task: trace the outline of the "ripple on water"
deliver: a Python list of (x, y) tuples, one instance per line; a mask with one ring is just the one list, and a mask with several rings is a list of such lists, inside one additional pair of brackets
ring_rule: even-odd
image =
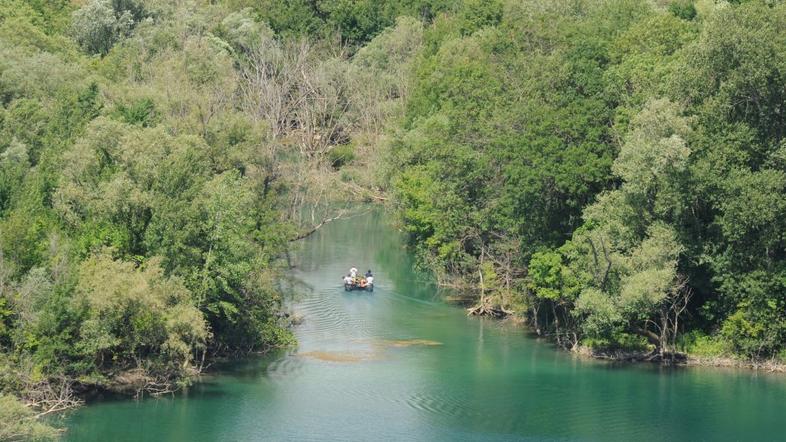
[(405, 401), (408, 406), (418, 411), (445, 417), (456, 418), (463, 418), (470, 417), (475, 414), (470, 406), (470, 403), (464, 398), (452, 394), (445, 391), (419, 391), (411, 395)]
[(304, 363), (302, 359), (296, 358), (290, 356), (286, 356), (268, 365), (266, 373), (269, 378), (275, 381), (281, 381), (294, 379), (303, 372), (304, 367)]
[[(521, 433), (533, 428), (543, 429), (550, 428), (549, 433), (555, 436), (574, 437), (579, 436), (593, 440), (597, 440), (601, 434), (609, 438), (631, 440), (657, 433), (648, 433), (647, 428), (631, 428), (630, 423), (630, 413), (636, 409), (636, 404), (618, 398), (606, 401), (597, 399), (599, 397), (590, 398), (550, 391), (543, 391), (535, 387), (530, 387), (532, 393), (539, 392), (543, 395), (542, 403), (546, 406), (539, 406), (540, 401), (531, 401), (526, 409), (521, 411), (521, 418), (516, 421), (511, 421), (503, 424), (502, 428), (511, 433)], [(559, 416), (560, 426), (553, 426), (556, 414)]]
[[(346, 306), (342, 301), (341, 297), (332, 292), (320, 294), (298, 305), (296, 314), (303, 317), (302, 323), (297, 327), (296, 332), (299, 341), (304, 345), (313, 349), (315, 343), (344, 343), (351, 339), (360, 338), (368, 338), (372, 336), (372, 328), (365, 317), (346, 310)], [(317, 347), (322, 347), (325, 345), (317, 345)], [(322, 350), (323, 348), (316, 348), (316, 350)]]

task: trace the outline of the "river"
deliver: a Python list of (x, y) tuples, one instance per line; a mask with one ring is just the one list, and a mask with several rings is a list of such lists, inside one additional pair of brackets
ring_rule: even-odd
[[(89, 441), (419, 440), (424, 441), (453, 440), (774, 440), (786, 437), (786, 377), (748, 371), (616, 364), (579, 359), (528, 336), (525, 330), (505, 322), (467, 317), (462, 309), (441, 302), (429, 280), (413, 270), (413, 259), (404, 249), (402, 235), (391, 227), (384, 212), (379, 209), (363, 215), (330, 223), (302, 242), (293, 276), (299, 281), (298, 295), (291, 307), (304, 320), (296, 329), (298, 349), (223, 365), (220, 370), (175, 397), (141, 400), (103, 400), (84, 407), (68, 417), (66, 440)], [(375, 272), (375, 292), (344, 292), (340, 278), (352, 265)]]

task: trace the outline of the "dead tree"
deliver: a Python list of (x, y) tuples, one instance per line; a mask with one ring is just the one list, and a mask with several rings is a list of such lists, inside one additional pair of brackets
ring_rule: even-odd
[(672, 362), (677, 355), (676, 348), (676, 342), (680, 328), (680, 318), (687, 308), (693, 293), (684, 276), (680, 275), (666, 297), (660, 304), (654, 317), (644, 321), (643, 327), (633, 326), (632, 331), (648, 340), (655, 348), (650, 358), (666, 362)]

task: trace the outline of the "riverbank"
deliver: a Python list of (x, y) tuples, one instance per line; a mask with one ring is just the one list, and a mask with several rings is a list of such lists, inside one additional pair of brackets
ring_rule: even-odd
[(786, 373), (786, 364), (774, 360), (768, 361), (744, 361), (726, 357), (705, 357), (688, 355), (685, 365), (690, 366), (715, 367), (720, 368), (737, 368), (754, 370), (775, 373)]
[[(744, 360), (728, 356), (707, 356), (681, 352), (676, 352), (665, 360), (653, 355), (651, 349), (646, 351), (622, 349), (598, 349), (583, 345), (578, 345), (570, 350), (554, 345), (560, 351), (571, 353), (586, 359), (635, 364), (641, 363), (691, 367), (708, 367), (742, 369), (774, 373), (786, 373), (786, 363), (776, 360), (766, 360), (760, 361)], [(511, 323), (517, 327), (525, 328), (534, 335), (536, 331), (527, 320), (519, 316), (512, 315), (500, 320)], [(454, 296), (448, 301), (455, 303), (454, 299), (460, 299), (465, 303), (467, 298)], [(549, 338), (543, 338), (554, 344), (556, 342)]]
[[(585, 359), (600, 360), (623, 363), (640, 364), (640, 363), (692, 367), (708, 367), (744, 369), (774, 373), (786, 373), (786, 363), (775, 359), (758, 361), (752, 360), (745, 360), (725, 355), (710, 356), (680, 352), (667, 355), (666, 359), (662, 359), (659, 355), (653, 355), (652, 349), (642, 350), (636, 350), (621, 348), (595, 348), (585, 345), (578, 345), (570, 349), (566, 349), (556, 344), (556, 341), (548, 337), (543, 337), (561, 351), (577, 355)], [(477, 311), (477, 307), (472, 307), (477, 301), (476, 297), (467, 294), (465, 285), (461, 293), (442, 294), (442, 300), (461, 308), (468, 312), (468, 316), (476, 316), (473, 312)], [(517, 327), (526, 329), (534, 336), (538, 337), (536, 328), (526, 318), (516, 314), (512, 314), (500, 319), (493, 315), (486, 315), (496, 320), (511, 323)]]
[(607, 360), (616, 362), (637, 363), (644, 363), (692, 367), (705, 367), (728, 368), (746, 369), (777, 373), (786, 373), (786, 364), (775, 360), (761, 361), (747, 361), (725, 356), (716, 356), (712, 357), (696, 355), (685, 353), (676, 353), (673, 359), (662, 360), (658, 358), (653, 358), (652, 352), (628, 351), (623, 349), (613, 350), (599, 350), (584, 346), (580, 346), (570, 351), (583, 357), (601, 360)]
[[(536, 326), (532, 324), (527, 316), (510, 310), (491, 301), (493, 297), (486, 295), (484, 304), (478, 294), (482, 291), (480, 286), (464, 278), (442, 273), (438, 277), (438, 285), (444, 292), (440, 297), (446, 302), (463, 308), (469, 316), (480, 316), (513, 323), (518, 327), (525, 328), (534, 336), (548, 340), (558, 349), (587, 359), (636, 364), (640, 363), (692, 367), (708, 367), (742, 369), (774, 373), (786, 373), (786, 360), (773, 359), (763, 360), (746, 360), (726, 354), (720, 354), (722, 344), (713, 338), (700, 334), (699, 337), (705, 342), (688, 344), (687, 347), (697, 347), (708, 351), (704, 354), (696, 354), (684, 351), (669, 353), (662, 357), (654, 352), (654, 347), (650, 344), (642, 344), (642, 348), (609, 347), (601, 348), (581, 344), (568, 348), (560, 345), (547, 333), (539, 332)], [(514, 300), (515, 296), (495, 297), (497, 303), (502, 299)], [(677, 347), (684, 348), (685, 342)]]

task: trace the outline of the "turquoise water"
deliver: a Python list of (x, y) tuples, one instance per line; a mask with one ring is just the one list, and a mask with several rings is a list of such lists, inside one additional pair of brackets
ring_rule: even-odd
[[(67, 441), (102, 441), (425, 440), (786, 440), (786, 377), (753, 372), (709, 369), (671, 369), (648, 365), (623, 365), (581, 360), (527, 336), (524, 330), (502, 322), (466, 317), (462, 309), (440, 302), (433, 285), (413, 271), (413, 261), (404, 249), (401, 235), (387, 223), (387, 214), (378, 211), (329, 224), (302, 243), (295, 275), (300, 282), (299, 296), (292, 301), (292, 308), (304, 321), (295, 330), (299, 343), (299, 349), (224, 365), (219, 372), (174, 398), (104, 401), (86, 406), (68, 418)], [(344, 292), (340, 277), (352, 266), (375, 270), (375, 292)]]

